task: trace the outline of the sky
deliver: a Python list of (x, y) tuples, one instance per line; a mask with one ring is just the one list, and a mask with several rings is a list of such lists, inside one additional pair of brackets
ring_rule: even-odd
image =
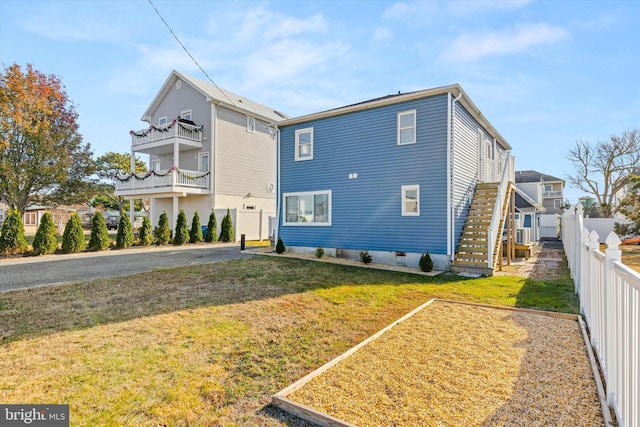
[[(517, 170), (533, 169), (565, 180), (574, 168), (566, 156), (577, 139), (595, 142), (640, 126), (640, 0), (556, 1), (505, 0), (423, 1), (342, 0), (324, 1), (247, 1), (135, 0), (0, 0), (0, 63), (4, 69), (14, 63), (60, 77), (79, 115), (80, 132), (91, 145), (96, 157), (108, 152), (130, 153), (130, 131), (148, 127), (140, 118), (174, 69), (206, 81), (206, 76), (178, 43), (154, 10), (154, 5), (186, 48), (217, 85), (295, 117), (383, 96), (459, 83), (483, 114), (512, 146)], [(584, 192), (567, 186), (564, 196), (574, 203)]]

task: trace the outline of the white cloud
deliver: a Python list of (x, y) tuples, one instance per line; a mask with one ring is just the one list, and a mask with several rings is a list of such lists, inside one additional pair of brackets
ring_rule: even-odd
[(264, 41), (268, 41), (285, 37), (297, 36), (306, 33), (323, 33), (327, 31), (327, 24), (323, 14), (316, 14), (305, 19), (287, 16), (280, 13), (273, 12), (263, 9), (256, 9), (250, 11), (243, 15), (239, 16), (241, 22), (237, 23), (240, 25), (239, 38), (254, 40), (258, 38)]
[(421, 1), (399, 2), (395, 3), (384, 11), (382, 17), (384, 19), (406, 19), (417, 20), (425, 24), (431, 16), (437, 11), (438, 5), (436, 2), (424, 0), (420, 0)]
[(441, 58), (449, 61), (462, 62), (474, 61), (488, 56), (505, 55), (521, 52), (537, 45), (555, 43), (568, 37), (569, 33), (566, 29), (549, 25), (545, 23), (539, 24), (527, 24), (519, 25), (514, 28), (498, 32), (494, 31), (482, 34), (478, 33), (471, 33), (463, 34), (454, 39), (446, 49)]
[(376, 42), (380, 42), (389, 39), (393, 36), (392, 32), (387, 28), (383, 27), (378, 27), (374, 32), (373, 37), (373, 41)]
[(451, 13), (457, 15), (471, 15), (479, 13), (485, 13), (497, 11), (510, 11), (520, 9), (533, 2), (533, 0), (475, 0), (471, 1), (451, 1), (448, 8)]

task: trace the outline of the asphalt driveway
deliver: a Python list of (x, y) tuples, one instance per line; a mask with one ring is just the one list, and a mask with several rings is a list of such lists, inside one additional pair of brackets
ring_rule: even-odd
[(180, 266), (225, 261), (238, 258), (251, 257), (251, 253), (241, 253), (239, 244), (219, 244), (214, 245), (195, 245), (134, 248), (101, 252), (0, 259), (0, 292), (40, 286), (112, 277), (124, 276), (151, 271), (156, 268)]

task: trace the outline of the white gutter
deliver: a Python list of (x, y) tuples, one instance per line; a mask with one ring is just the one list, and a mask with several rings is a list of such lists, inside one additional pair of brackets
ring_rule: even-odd
[(448, 95), (450, 101), (448, 105), (447, 140), (447, 170), (449, 171), (447, 185), (448, 194), (447, 207), (447, 216), (448, 242), (447, 249), (452, 261), (455, 259), (455, 217), (453, 211), (453, 195), (454, 171), (453, 167), (454, 147), (453, 139), (454, 135), (455, 106), (456, 102), (460, 100), (464, 92), (460, 91), (459, 95), (451, 100), (452, 93), (450, 91)]
[(281, 190), (280, 192), (281, 172), (280, 163), (281, 141), (280, 132), (276, 124), (275, 126), (276, 136), (276, 167), (277, 171), (276, 180), (276, 224), (274, 240), (277, 242), (279, 235), (279, 229), (281, 210)]

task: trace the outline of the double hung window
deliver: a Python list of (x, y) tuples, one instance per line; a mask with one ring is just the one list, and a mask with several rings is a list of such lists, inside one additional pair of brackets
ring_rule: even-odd
[(309, 160), (313, 159), (313, 128), (307, 128), (303, 129), (295, 130), (295, 161)]

